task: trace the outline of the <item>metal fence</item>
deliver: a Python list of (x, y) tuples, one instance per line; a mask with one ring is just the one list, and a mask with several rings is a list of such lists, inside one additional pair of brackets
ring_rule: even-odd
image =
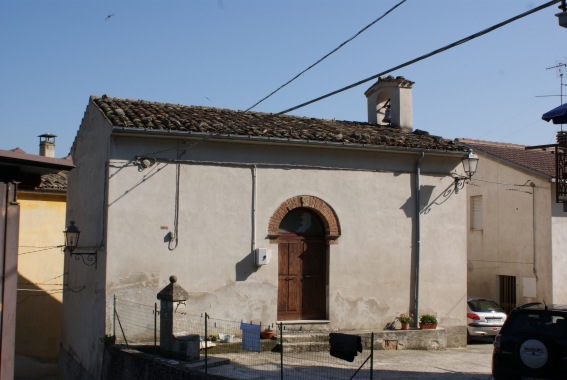
[[(173, 325), (176, 335), (198, 334), (200, 338), (200, 360), (184, 363), (186, 368), (234, 379), (372, 379), (374, 362), (374, 333), (353, 335), (335, 334), (333, 338), (357, 339), (362, 350), (345, 358), (342, 351), (332, 352), (329, 331), (313, 330), (296, 330), (293, 325), (280, 324), (268, 325), (251, 321), (231, 321), (213, 318), (206, 313), (194, 314), (181, 310), (176, 310)], [(113, 308), (114, 325), (113, 330), (115, 343), (156, 355), (160, 355), (160, 321), (158, 304), (146, 305), (115, 298)], [(246, 329), (250, 327), (257, 329), (256, 334), (262, 335), (261, 339), (250, 339)]]

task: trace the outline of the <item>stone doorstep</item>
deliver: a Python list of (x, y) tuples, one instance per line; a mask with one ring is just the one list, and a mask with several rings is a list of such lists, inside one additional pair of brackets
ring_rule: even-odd
[(310, 331), (317, 332), (330, 332), (330, 322), (327, 320), (295, 320), (293, 321), (279, 321), (276, 323), (275, 330), (277, 331), (279, 328), (279, 324), (283, 322), (283, 326), (284, 334), (287, 332), (301, 331), (302, 332)]

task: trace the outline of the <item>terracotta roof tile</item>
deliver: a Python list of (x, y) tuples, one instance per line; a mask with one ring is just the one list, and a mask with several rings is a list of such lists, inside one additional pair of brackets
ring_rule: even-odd
[(463, 147), (450, 140), (435, 136), (420, 130), (410, 131), (390, 126), (383, 126), (362, 122), (338, 121), (254, 112), (248, 112), (198, 106), (188, 106), (113, 98), (104, 95), (100, 97), (92, 96), (91, 99), (115, 128), (128, 128), (157, 131), (170, 131), (216, 135), (229, 135), (325, 142), (358, 144), (374, 146), (410, 148), (446, 151), (464, 151)]
[(476, 152), (481, 152), (494, 157), (501, 159), (510, 163), (538, 173), (544, 177), (555, 178), (555, 150), (551, 148), (545, 150), (541, 149), (525, 150), (526, 146), (507, 143), (502, 143), (462, 138), (458, 138), (457, 142), (471, 148)]
[(57, 173), (47, 174), (41, 176), (41, 182), (39, 188), (41, 190), (50, 190), (67, 191), (67, 171), (61, 171)]

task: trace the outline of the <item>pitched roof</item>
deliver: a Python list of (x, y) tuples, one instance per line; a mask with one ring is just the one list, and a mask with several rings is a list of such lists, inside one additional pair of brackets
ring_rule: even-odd
[(114, 128), (145, 131), (156, 131), (184, 133), (188, 135), (237, 136), (277, 141), (285, 140), (290, 141), (317, 142), (411, 149), (464, 152), (463, 147), (450, 140), (418, 130), (410, 131), (397, 127), (358, 122), (329, 120), (254, 112), (249, 112), (198, 106), (187, 106), (144, 101), (113, 98), (104, 95), (101, 97), (91, 96), (91, 100), (107, 118)]
[(476, 152), (480, 152), (502, 160), (512, 165), (532, 171), (540, 175), (550, 179), (555, 177), (555, 151), (553, 148), (549, 149), (535, 149), (525, 150), (526, 146), (507, 143), (503, 143), (461, 138), (457, 138), (457, 142), (471, 148)]

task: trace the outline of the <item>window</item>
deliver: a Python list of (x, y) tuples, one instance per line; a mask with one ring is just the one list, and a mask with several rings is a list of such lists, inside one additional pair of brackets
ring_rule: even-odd
[(309, 210), (304, 208), (299, 208), (291, 211), (284, 217), (279, 226), (279, 233), (292, 233), (304, 235), (322, 235), (325, 231), (318, 216)]
[(472, 230), (483, 230), (483, 215), (482, 200), (482, 196), (470, 196), (470, 211), (471, 215), (470, 224)]
[(526, 333), (526, 332), (546, 335), (551, 336), (563, 336), (565, 333), (565, 318), (561, 315), (555, 315), (545, 312), (536, 312), (532, 313), (524, 313), (518, 314), (512, 325), (512, 332), (517, 333)]

